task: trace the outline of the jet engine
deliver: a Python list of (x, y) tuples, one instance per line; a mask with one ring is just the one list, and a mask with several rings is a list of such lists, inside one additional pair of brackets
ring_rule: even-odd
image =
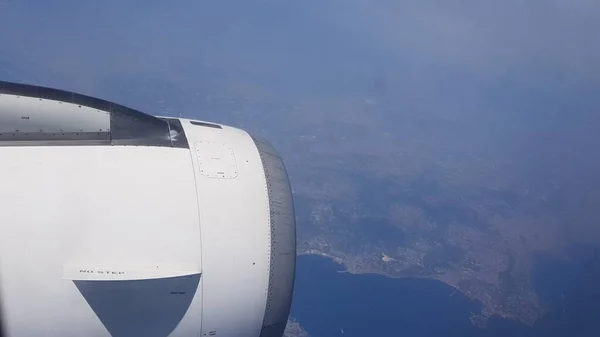
[(2, 328), (6, 336), (74, 336), (157, 337), (172, 336), (281, 337), (289, 315), (295, 276), (296, 244), (295, 214), (289, 180), (282, 159), (269, 143), (237, 128), (198, 120), (154, 116), (108, 101), (58, 89), (0, 81), (0, 288)]

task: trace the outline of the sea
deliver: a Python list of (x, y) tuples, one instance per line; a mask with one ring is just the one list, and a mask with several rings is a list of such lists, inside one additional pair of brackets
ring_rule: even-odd
[(581, 263), (566, 262), (544, 257), (537, 258), (531, 276), (541, 301), (550, 308), (547, 314), (533, 326), (528, 326), (509, 319), (502, 319), (492, 315), (486, 328), (474, 326), (469, 318), (472, 313), (478, 313), (482, 307), (478, 301), (470, 299), (453, 288), (437, 280), (410, 278), (395, 279), (375, 274), (351, 274), (344, 271), (344, 267), (327, 258), (311, 255), (298, 256), (295, 290), (291, 314), (311, 337), (339, 337), (429, 336), (455, 336), (459, 337), (482, 336), (542, 336), (547, 337), (570, 336), (600, 336), (600, 269), (596, 260), (587, 260)]

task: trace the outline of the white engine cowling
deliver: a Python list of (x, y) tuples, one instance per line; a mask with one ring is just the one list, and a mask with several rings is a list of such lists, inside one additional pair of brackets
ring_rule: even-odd
[(227, 336), (278, 337), (282, 335), (289, 315), (295, 276), (296, 242), (295, 215), (290, 185), (283, 161), (271, 145), (237, 128), (194, 120), (152, 116), (114, 103), (61, 90), (0, 81), (0, 290), (2, 327), (6, 336), (145, 336)]

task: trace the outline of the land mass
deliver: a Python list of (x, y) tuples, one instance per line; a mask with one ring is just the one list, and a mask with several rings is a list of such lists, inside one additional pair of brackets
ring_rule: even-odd
[(489, 317), (495, 315), (505, 318), (511, 318), (530, 325), (534, 324), (546, 311), (532, 285), (531, 274), (535, 254), (551, 254), (558, 258), (568, 258), (567, 247), (576, 241), (572, 235), (567, 235), (565, 224), (546, 199), (533, 196), (525, 190), (507, 190), (484, 187), (465, 188), (450, 185), (437, 177), (435, 171), (411, 176), (383, 175), (379, 172), (352, 172), (340, 170), (327, 172), (322, 182), (296, 187), (295, 194), (299, 227), (299, 254), (314, 254), (328, 257), (344, 265), (350, 273), (375, 273), (393, 277), (415, 277), (436, 279), (453, 287), (452, 295), (457, 291), (482, 303), (484, 309), (470, 318), (477, 326), (485, 326)]
[[(402, 123), (396, 119), (391, 127), (366, 114), (359, 117), (349, 113), (345, 122), (316, 123), (312, 127), (296, 125), (295, 139), (292, 132), (279, 139), (275, 138), (288, 166), (294, 191), (298, 224), (298, 253), (326, 256), (344, 265), (350, 273), (377, 273), (392, 277), (416, 277), (437, 279), (483, 305), (482, 311), (473, 315), (472, 322), (485, 327), (488, 317), (495, 315), (532, 325), (550, 309), (540, 300), (532, 283), (532, 270), (536, 255), (550, 255), (557, 259), (570, 259), (568, 249), (573, 245), (600, 243), (600, 233), (594, 225), (600, 213), (594, 205), (600, 201), (600, 180), (594, 177), (592, 168), (600, 166), (582, 154), (571, 156), (565, 147), (576, 146), (586, 152), (595, 144), (584, 139), (554, 139), (545, 144), (538, 143), (521, 134), (508, 145), (507, 135), (485, 136), (473, 125), (459, 125), (436, 116), (407, 117)], [(527, 154), (527, 160), (518, 159)]]

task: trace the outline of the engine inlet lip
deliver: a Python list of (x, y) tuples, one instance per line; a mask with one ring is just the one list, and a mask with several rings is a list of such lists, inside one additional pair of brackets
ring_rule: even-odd
[(260, 155), (264, 170), (269, 201), (271, 243), (269, 277), (267, 296), (267, 300), (260, 337), (281, 337), (285, 329), (291, 308), (292, 298), (295, 280), (296, 264), (296, 229), (295, 212), (290, 181), (283, 160), (275, 148), (266, 140), (252, 136)]

